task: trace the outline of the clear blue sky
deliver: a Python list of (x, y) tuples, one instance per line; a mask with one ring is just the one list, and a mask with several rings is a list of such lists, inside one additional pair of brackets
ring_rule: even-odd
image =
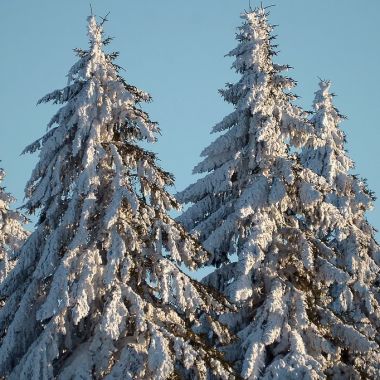
[[(248, 7), (248, 0), (106, 0), (91, 0), (94, 12), (102, 16), (110, 12), (106, 33), (116, 38), (110, 48), (121, 52), (118, 63), (127, 69), (125, 76), (127, 80), (152, 94), (154, 102), (146, 108), (153, 119), (159, 121), (163, 134), (159, 143), (151, 148), (159, 153), (162, 166), (176, 175), (176, 189), (181, 190), (195, 179), (191, 174), (192, 167), (198, 162), (200, 151), (214, 138), (209, 135), (211, 127), (230, 111), (230, 106), (222, 101), (216, 90), (237, 77), (230, 68), (231, 60), (223, 56), (235, 46), (235, 28), (240, 24), (239, 13)], [(326, 0), (273, 0), (262, 4), (277, 4), (271, 10), (271, 22), (280, 26), (276, 29), (280, 52), (277, 61), (294, 67), (290, 75), (300, 83), (295, 92), (302, 97), (298, 102), (309, 110), (317, 85), (317, 76), (333, 80), (333, 91), (337, 94), (336, 105), (349, 119), (342, 124), (348, 139), (348, 149), (357, 166), (355, 172), (368, 179), (369, 187), (380, 196), (379, 155), (380, 126), (378, 115), (380, 108), (380, 77), (378, 73), (380, 55), (379, 30), (380, 1)], [(37, 159), (32, 156), (20, 156), (22, 149), (44, 133), (46, 125), (53, 113), (55, 107), (47, 105), (36, 106), (37, 100), (51, 90), (65, 86), (68, 69), (76, 59), (71, 51), (75, 47), (87, 47), (86, 18), (90, 10), (89, 1), (61, 0), (1, 0), (0, 5), (1, 22), (0, 27), (1, 48), (0, 93), (1, 114), (0, 133), (0, 153), (1, 165), (7, 172), (6, 186), (21, 202), (25, 183)], [(369, 215), (370, 221), (380, 229), (380, 201)], [(260, 4), (251, 0), (252, 6)]]

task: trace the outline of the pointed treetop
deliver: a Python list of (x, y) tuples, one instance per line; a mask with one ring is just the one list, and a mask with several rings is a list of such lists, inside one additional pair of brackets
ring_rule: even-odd
[(329, 80), (324, 80), (320, 78), (319, 86), (322, 91), (323, 94), (328, 94), (331, 86), (331, 81)]
[(90, 41), (92, 49), (93, 51), (96, 47), (101, 48), (102, 44), (102, 40), (103, 28), (101, 23), (97, 23), (96, 18), (93, 14), (87, 18), (88, 24), (87, 29), (88, 27), (88, 34)]
[(315, 93), (315, 97), (313, 106), (314, 112), (311, 121), (315, 129), (314, 135), (310, 138), (301, 155), (301, 162), (308, 168), (319, 175), (323, 176), (334, 189), (335, 195), (330, 195), (330, 201), (342, 211), (349, 220), (354, 220), (356, 225), (359, 220), (364, 217), (364, 213), (373, 207), (373, 196), (367, 188), (365, 181), (350, 172), (355, 166), (348, 154), (345, 147), (346, 141), (346, 135), (340, 127), (341, 120), (345, 118), (334, 105), (333, 98), (334, 95), (330, 92), (331, 82), (326, 80), (320, 80), (319, 88)]
[(244, 73), (248, 69), (256, 70), (261, 70), (265, 72), (272, 72), (273, 63), (272, 63), (270, 58), (273, 54), (272, 47), (270, 43), (270, 36), (272, 28), (267, 21), (267, 13), (264, 8), (261, 7), (249, 12), (245, 12), (241, 14), (241, 18), (244, 20), (243, 24), (238, 29), (239, 31), (236, 37), (240, 44), (227, 55), (232, 56), (236, 56), (237, 59), (232, 66), (240, 73)]
[(314, 107), (315, 110), (317, 111), (321, 109), (331, 110), (334, 109), (332, 99), (332, 94), (330, 93), (331, 81), (327, 80), (323, 80), (321, 79), (319, 83), (319, 85), (320, 89), (315, 92)]
[[(312, 120), (318, 134), (324, 134), (326, 133), (330, 135), (333, 131), (335, 132), (339, 123), (340, 123), (343, 117), (333, 105), (333, 96), (330, 91), (331, 81), (325, 80), (320, 79), (319, 86), (319, 90), (315, 91), (315, 96), (313, 106), (315, 114)], [(339, 132), (339, 136), (334, 133), (335, 141), (336, 144), (341, 145), (344, 143), (344, 134), (341, 132)]]
[[(313, 124), (316, 129), (317, 134), (321, 135), (322, 138), (327, 139), (327, 143), (336, 145), (339, 150), (344, 149), (345, 137), (344, 133), (339, 128), (340, 123), (344, 117), (333, 104), (333, 95), (330, 91), (330, 89), (332, 82), (328, 80), (324, 80), (320, 79), (319, 86), (319, 90), (316, 91), (313, 106), (315, 113), (312, 119)], [(347, 170), (351, 167), (352, 166), (348, 166)], [(322, 142), (323, 146), (326, 142)]]
[(319, 175), (324, 176), (330, 185), (338, 183), (346, 183), (346, 180), (343, 181), (343, 177), (347, 178), (349, 170), (354, 166), (353, 162), (348, 156), (345, 147), (346, 138), (344, 133), (340, 128), (341, 121), (345, 118), (334, 105), (333, 98), (334, 95), (330, 92), (331, 81), (327, 80), (323, 80), (319, 78), (319, 89), (315, 92), (315, 96), (313, 104), (314, 113), (310, 121), (314, 127), (314, 131), (303, 150), (301, 157), (303, 165)]
[[(247, 34), (247, 38), (256, 40), (260, 39), (264, 39), (269, 35), (266, 32), (272, 29), (267, 22), (267, 13), (263, 7), (259, 7), (241, 14), (241, 18), (247, 22), (240, 28), (250, 32)], [(262, 30), (263, 23), (266, 23), (268, 27)]]

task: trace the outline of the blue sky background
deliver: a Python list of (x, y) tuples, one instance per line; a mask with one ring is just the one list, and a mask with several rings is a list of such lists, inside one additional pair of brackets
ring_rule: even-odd
[[(162, 132), (161, 140), (151, 149), (159, 153), (162, 166), (176, 176), (176, 190), (180, 190), (196, 179), (191, 174), (192, 167), (198, 162), (200, 152), (213, 138), (209, 133), (213, 125), (232, 110), (218, 95), (217, 90), (237, 78), (230, 68), (232, 60), (223, 56), (235, 46), (235, 28), (240, 24), (239, 13), (248, 8), (248, 0), (155, 0), (91, 0), (94, 13), (102, 16), (110, 12), (109, 21), (105, 26), (107, 34), (115, 38), (109, 49), (120, 51), (119, 64), (126, 68), (125, 79), (152, 94), (154, 102), (146, 107), (153, 120), (159, 121)], [(337, 94), (336, 105), (349, 119), (342, 124), (348, 139), (348, 149), (357, 166), (355, 172), (368, 179), (369, 187), (380, 195), (380, 163), (379, 146), (380, 134), (378, 113), (380, 109), (380, 79), (378, 72), (380, 55), (379, 30), (380, 1), (328, 0), (273, 0), (263, 1), (264, 5), (277, 4), (271, 10), (271, 23), (280, 25), (276, 28), (280, 53), (276, 61), (295, 67), (290, 74), (299, 84), (295, 92), (301, 96), (299, 104), (310, 110), (319, 77), (333, 80), (333, 91)], [(2, 19), (0, 26), (1, 51), (0, 76), (0, 154), (1, 166), (7, 171), (6, 186), (19, 200), (18, 205), (22, 202), (24, 186), (36, 161), (36, 156), (19, 156), (24, 147), (42, 135), (55, 107), (47, 105), (36, 106), (37, 100), (48, 92), (65, 86), (67, 72), (76, 59), (71, 50), (76, 47), (87, 47), (86, 18), (90, 11), (89, 1), (69, 0), (44, 0), (22, 1), (0, 0), (0, 12)], [(370, 221), (380, 229), (380, 202), (369, 215)], [(251, 0), (252, 6), (260, 4)]]

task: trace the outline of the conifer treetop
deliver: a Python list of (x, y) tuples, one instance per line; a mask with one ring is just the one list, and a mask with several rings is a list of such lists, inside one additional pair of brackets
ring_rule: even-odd
[(365, 180), (351, 173), (355, 166), (348, 154), (345, 147), (346, 141), (346, 137), (340, 126), (341, 123), (345, 118), (333, 104), (334, 93), (330, 93), (331, 81), (325, 80), (319, 81), (319, 90), (315, 92), (315, 97), (313, 105), (314, 113), (310, 121), (314, 127), (315, 133), (310, 136), (303, 150), (300, 158), (303, 165), (319, 175), (325, 178), (330, 185), (333, 191), (329, 196), (328, 201), (338, 207), (345, 216), (355, 223), (355, 220), (363, 219), (366, 211), (373, 207), (374, 195), (368, 189)]
[[(281, 75), (282, 71), (290, 69), (288, 65), (277, 65), (271, 60), (276, 53), (271, 34), (272, 27), (267, 22), (267, 11), (263, 8), (259, 8), (252, 12), (242, 14), (243, 23), (237, 35), (238, 46), (228, 54), (235, 57), (233, 67), (242, 77), (234, 84), (227, 84), (226, 88), (220, 91), (226, 101), (233, 104), (235, 110), (214, 126), (213, 132), (224, 132), (202, 152), (203, 159), (194, 169), (194, 173), (207, 173), (204, 177), (175, 196), (182, 203), (194, 203), (178, 220), (188, 229), (193, 230), (204, 242), (204, 248), (217, 255), (214, 261), (220, 263), (224, 254), (230, 250), (228, 244), (235, 241), (232, 230), (239, 234), (235, 229), (252, 209), (249, 203), (253, 194), (260, 195), (260, 187), (265, 185), (268, 178), (278, 177), (289, 183), (295, 179), (290, 170), (295, 158), (288, 154), (290, 147), (300, 147), (309, 136), (310, 126), (306, 119), (306, 113), (291, 102), (296, 98), (289, 90), (296, 84), (292, 79)], [(281, 197), (283, 185), (276, 180), (277, 188), (273, 190), (273, 197)], [(220, 218), (226, 218), (219, 227)], [(209, 216), (202, 221), (204, 215)], [(259, 181), (254, 179), (259, 175)]]
[(330, 91), (331, 81), (325, 80), (319, 81), (319, 90), (315, 92), (315, 97), (313, 105), (314, 110), (314, 114), (311, 121), (315, 128), (315, 133), (306, 146), (302, 155), (304, 161), (311, 152), (310, 149), (318, 148), (318, 156), (316, 151), (315, 156), (312, 162), (303, 162), (312, 170), (326, 178), (330, 184), (336, 183), (338, 173), (347, 173), (354, 165), (352, 161), (348, 156), (345, 150), (344, 145), (346, 141), (345, 135), (342, 130), (338, 127), (344, 117), (333, 104), (333, 95)]

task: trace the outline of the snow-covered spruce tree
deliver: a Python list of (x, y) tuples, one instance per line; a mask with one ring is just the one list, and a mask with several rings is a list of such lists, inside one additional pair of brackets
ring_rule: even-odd
[[(374, 195), (367, 187), (365, 181), (350, 173), (354, 167), (354, 163), (349, 157), (345, 148), (345, 144), (346, 140), (344, 132), (339, 128), (341, 121), (346, 117), (342, 116), (333, 104), (333, 100), (334, 94), (330, 93), (331, 81), (320, 80), (319, 89), (315, 94), (314, 105), (313, 103), (314, 113), (310, 121), (314, 125), (315, 133), (311, 135), (308, 141), (302, 150), (301, 157), (302, 164), (327, 180), (332, 190), (328, 198), (329, 202), (338, 207), (348, 223), (356, 224), (357, 228), (364, 229), (369, 236), (374, 236), (373, 228), (369, 227), (368, 223), (365, 219), (365, 213), (373, 207)], [(373, 248), (373, 255), (377, 250), (375, 242)], [(366, 226), (362, 225), (363, 221)]]
[[(237, 334), (240, 340), (226, 348), (227, 353), (244, 379), (305, 379), (378, 377), (379, 349), (377, 343), (377, 324), (360, 323), (332, 306), (336, 286), (351, 280), (350, 273), (340, 266), (338, 254), (322, 236), (344, 225), (345, 221), (337, 206), (327, 200), (333, 188), (324, 177), (301, 165), (298, 151), (313, 135), (313, 129), (304, 112), (292, 103), (294, 96), (289, 92), (295, 82), (281, 74), (289, 67), (272, 63), (275, 53), (266, 9), (260, 8), (242, 15), (244, 22), (237, 35), (238, 46), (228, 54), (235, 57), (233, 66), (242, 78), (235, 84), (229, 84), (221, 93), (225, 100), (234, 106), (234, 111), (214, 127), (213, 132), (223, 132), (210, 146), (203, 151), (204, 159), (193, 171), (207, 174), (176, 196), (183, 203), (192, 203), (178, 220), (202, 241), (205, 248), (214, 255), (214, 263), (218, 268), (204, 279), (205, 283), (223, 292), (239, 306), (238, 311), (226, 314), (223, 319)], [(368, 307), (377, 310), (377, 299), (368, 298)]]
[[(2, 282), (7, 274), (14, 266), (17, 260), (18, 255), (18, 251), (28, 235), (28, 233), (24, 228), (25, 223), (27, 223), (26, 217), (17, 211), (12, 210), (10, 206), (15, 200), (11, 194), (7, 193), (3, 187), (0, 187), (0, 283)], [(0, 183), (2, 182), (5, 176), (4, 170), (0, 168)]]
[[(331, 293), (333, 301), (331, 305), (333, 311), (340, 315), (344, 314), (345, 318), (355, 322), (355, 326), (366, 333), (374, 336), (376, 341), (380, 343), (380, 294), (379, 290), (380, 280), (380, 247), (375, 238), (375, 231), (366, 218), (366, 212), (373, 207), (374, 195), (367, 187), (365, 181), (350, 173), (354, 166), (345, 149), (345, 135), (339, 127), (343, 117), (333, 104), (333, 95), (330, 91), (331, 82), (320, 80), (319, 89), (315, 94), (314, 111), (311, 121), (315, 128), (315, 133), (309, 140), (302, 151), (301, 158), (303, 165), (309, 168), (319, 175), (325, 177), (331, 187), (331, 192), (326, 196), (326, 200), (337, 207), (344, 217), (345, 223), (338, 228), (327, 231), (320, 231), (316, 225), (315, 234), (325, 236), (325, 243), (337, 252), (337, 264), (350, 275), (350, 280), (336, 284)], [(361, 365), (365, 366), (364, 359)]]
[(158, 127), (137, 104), (150, 100), (150, 96), (125, 82), (119, 75), (119, 67), (113, 63), (116, 53), (106, 54), (102, 48), (110, 39), (103, 39), (102, 25), (92, 16), (88, 19), (89, 51), (76, 50), (80, 60), (69, 70), (67, 87), (46, 95), (40, 102), (52, 101), (63, 105), (51, 120), (47, 134), (27, 148), (27, 152), (40, 151), (39, 160), (26, 187), (26, 208), (30, 213), (40, 210), (40, 217), (35, 231), (25, 243), (16, 266), (0, 287), (0, 295), (6, 304), (0, 311), (0, 373), (8, 379), (183, 379), (234, 379), (233, 372), (213, 346), (229, 342), (230, 338), (227, 328), (217, 322), (217, 314), (229, 308), (229, 304), (220, 296), (208, 292), (204, 286), (192, 280), (177, 267), (176, 263), (183, 263), (192, 268), (208, 261), (208, 255), (167, 212), (178, 205), (165, 189), (174, 182), (172, 176), (157, 166), (155, 155), (138, 146), (139, 141), (155, 142)]

